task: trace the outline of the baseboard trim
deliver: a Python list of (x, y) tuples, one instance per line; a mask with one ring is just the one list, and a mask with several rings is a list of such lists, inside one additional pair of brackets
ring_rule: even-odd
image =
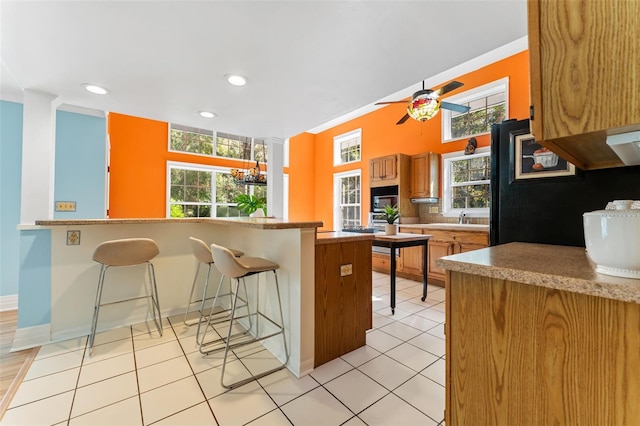
[(0, 296), (0, 312), (16, 310), (18, 309), (18, 296), (19, 295), (16, 294), (12, 295)]
[(21, 328), (16, 329), (11, 351), (12, 352), (31, 348), (51, 343), (51, 324), (45, 324), (37, 326)]

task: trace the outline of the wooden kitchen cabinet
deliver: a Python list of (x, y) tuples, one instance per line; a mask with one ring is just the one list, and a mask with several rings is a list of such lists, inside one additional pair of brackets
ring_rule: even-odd
[(640, 14), (640, 2), (635, 0), (599, 1), (573, 0), (566, 1), (528, 0), (528, 34), (530, 59), (531, 119), (531, 130), (536, 139), (553, 151), (583, 170), (616, 167), (624, 165), (606, 142), (607, 135), (640, 130), (640, 29), (638, 18)]
[(448, 271), (449, 276), (446, 293), (446, 425), (636, 425), (640, 416), (640, 382), (638, 375), (640, 364), (640, 304), (620, 301), (498, 278)]
[(395, 181), (397, 178), (397, 167), (398, 155), (390, 155), (384, 157), (374, 158), (370, 160), (370, 183), (378, 182), (378, 186), (395, 185), (390, 181)]
[[(366, 331), (372, 328), (372, 306), (371, 302), (372, 274), (371, 240), (316, 244), (315, 261), (315, 332), (314, 367), (318, 366), (341, 356), (366, 344)], [(351, 273), (343, 274), (340, 268), (345, 265), (352, 265)]]
[[(398, 276), (402, 276), (410, 278), (422, 280), (423, 268), (423, 247), (409, 247), (400, 249), (400, 257), (399, 268), (397, 268)], [(402, 233), (419, 234), (424, 234), (421, 229), (399, 227), (399, 231)]]
[(428, 276), (429, 280), (437, 280), (439, 285), (444, 285), (445, 275), (446, 271), (436, 265), (436, 260), (441, 257), (475, 250), (489, 246), (489, 238), (488, 233), (484, 232), (436, 230), (424, 230), (423, 233), (432, 235), (428, 245)]
[(411, 173), (412, 177), (411, 184), (411, 198), (435, 198), (439, 197), (439, 175), (440, 155), (433, 153), (423, 153), (411, 157)]

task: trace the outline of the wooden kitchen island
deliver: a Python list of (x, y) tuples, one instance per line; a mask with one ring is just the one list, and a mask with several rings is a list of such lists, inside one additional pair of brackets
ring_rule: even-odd
[(446, 269), (446, 424), (458, 425), (640, 425), (640, 280), (620, 278), (597, 274), (582, 248), (519, 243), (503, 245), (441, 258), (437, 265)]

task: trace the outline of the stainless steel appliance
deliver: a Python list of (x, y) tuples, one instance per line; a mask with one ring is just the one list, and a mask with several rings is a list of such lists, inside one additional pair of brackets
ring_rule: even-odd
[(375, 213), (384, 211), (384, 207), (387, 205), (398, 206), (398, 185), (394, 186), (380, 187), (375, 188), (371, 188), (371, 209), (370, 211)]

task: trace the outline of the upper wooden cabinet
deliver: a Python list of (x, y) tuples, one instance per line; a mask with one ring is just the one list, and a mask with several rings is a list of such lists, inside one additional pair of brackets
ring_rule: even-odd
[(397, 179), (397, 168), (398, 155), (390, 155), (384, 157), (374, 158), (370, 160), (370, 182), (372, 187), (374, 183), (380, 183), (376, 186), (392, 185), (395, 183), (386, 183)]
[(640, 20), (640, 1), (634, 0), (598, 1), (588, 0), (528, 0), (528, 33), (530, 60), (531, 108), (531, 130), (536, 139), (562, 157), (584, 170), (623, 166), (622, 162), (606, 143), (606, 136), (640, 130)]
[(411, 157), (411, 169), (412, 173), (411, 190), (411, 198), (435, 198), (439, 197), (439, 173), (440, 155), (433, 153), (423, 153)]

